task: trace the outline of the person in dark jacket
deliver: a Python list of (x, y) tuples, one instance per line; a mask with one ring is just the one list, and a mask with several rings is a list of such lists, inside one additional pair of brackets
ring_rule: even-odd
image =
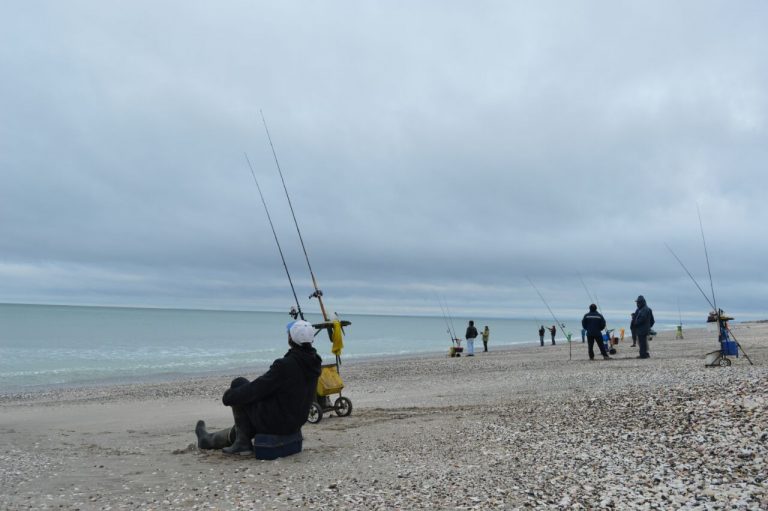
[(543, 346), (544, 346), (544, 342), (545, 328), (542, 324), (540, 328), (538, 331), (540, 339), (540, 345)]
[(641, 295), (636, 298), (637, 309), (635, 311), (631, 326), (636, 335), (640, 353), (637, 358), (645, 359), (650, 358), (648, 347), (648, 336), (655, 322), (652, 311), (648, 306), (644, 297)]
[(589, 312), (585, 314), (582, 320), (582, 327), (587, 331), (588, 351), (589, 359), (594, 360), (594, 354), (593, 345), (596, 343), (604, 360), (610, 359), (605, 346), (603, 342), (602, 331), (606, 326), (606, 322), (603, 316), (598, 312), (595, 304), (589, 305)]
[(224, 405), (232, 407), (235, 426), (213, 433), (208, 432), (204, 421), (198, 421), (195, 429), (199, 449), (219, 449), (228, 454), (249, 454), (253, 453), (252, 440), (256, 434), (286, 435), (298, 432), (307, 419), (311, 404), (315, 397), (318, 378), (321, 372), (321, 359), (312, 345), (314, 338), (314, 329), (310, 323), (300, 320), (288, 324), (288, 342), (290, 349), (283, 357), (274, 361), (267, 372), (252, 381), (240, 376), (232, 381), (230, 388), (224, 394), (222, 400)]
[(474, 356), (474, 341), (478, 335), (478, 331), (474, 325), (474, 321), (470, 320), (467, 328), (465, 334), (466, 339), (467, 343), (467, 356)]
[(551, 336), (551, 341), (552, 345), (556, 345), (556, 341), (555, 340), (557, 329), (555, 325), (552, 325), (549, 329)]

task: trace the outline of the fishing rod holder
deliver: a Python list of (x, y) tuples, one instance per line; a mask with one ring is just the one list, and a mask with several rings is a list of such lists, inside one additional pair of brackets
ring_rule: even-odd
[(706, 354), (705, 359), (705, 367), (726, 367), (731, 365), (731, 360), (727, 357), (732, 356), (738, 358), (740, 351), (751, 365), (753, 365), (751, 360), (740, 344), (732, 333), (727, 322), (735, 318), (724, 315), (722, 309), (716, 309), (710, 312), (707, 319), (707, 323), (716, 323), (718, 332), (718, 340), (720, 344), (720, 349)]

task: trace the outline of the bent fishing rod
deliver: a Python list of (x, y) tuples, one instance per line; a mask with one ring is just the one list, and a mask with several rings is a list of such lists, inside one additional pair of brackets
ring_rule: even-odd
[(296, 304), (299, 317), (303, 320), (305, 319), (290, 275), (282, 249), (280, 244), (266, 203), (263, 194), (248, 156), (246, 152), (244, 154), (252, 176), (257, 188), (263, 205), (281, 258)]
[(271, 137), (263, 112), (259, 110), (265, 129), (276, 166), (280, 176), (281, 180), (294, 222), (306, 260), (311, 277), (313, 285), (315, 291), (308, 298), (317, 298), (319, 303), (322, 315), (325, 322), (329, 322), (329, 317), (327, 313), (322, 299), (323, 293), (319, 288), (313, 271), (311, 265), (295, 213), (279, 162)]
[(568, 341), (569, 349), (569, 360), (572, 360), (572, 352), (571, 343), (570, 339), (565, 331), (565, 325), (558, 320), (547, 302), (536, 286), (534, 284), (530, 278), (526, 276), (526, 278), (531, 285), (537, 293), (549, 311), (557, 325), (560, 326), (562, 332)]

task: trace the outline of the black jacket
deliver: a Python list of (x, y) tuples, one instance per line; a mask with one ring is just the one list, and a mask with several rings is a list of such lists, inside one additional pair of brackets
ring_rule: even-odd
[(652, 311), (647, 305), (645, 299), (643, 299), (637, 302), (637, 309), (634, 314), (634, 318), (630, 327), (640, 336), (644, 336), (648, 335), (655, 322)]
[(603, 316), (598, 311), (591, 311), (584, 315), (582, 322), (582, 326), (590, 336), (600, 336), (603, 330), (606, 326), (606, 322)]
[(468, 339), (473, 339), (477, 337), (478, 333), (477, 329), (473, 326), (469, 326), (466, 331), (465, 336)]
[(238, 406), (243, 408), (256, 428), (256, 433), (284, 435), (297, 432), (307, 420), (310, 405), (315, 398), (318, 378), (321, 371), (321, 358), (312, 346), (292, 346), (285, 356), (274, 361), (268, 371), (250, 383), (228, 390), (223, 396), (223, 403), (228, 406)]

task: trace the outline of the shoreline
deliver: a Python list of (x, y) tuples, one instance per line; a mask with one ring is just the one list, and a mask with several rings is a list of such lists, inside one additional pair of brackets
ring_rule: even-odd
[[(113, 386), (117, 387), (146, 384), (150, 385), (169, 384), (191, 380), (204, 380), (225, 377), (233, 378), (238, 375), (264, 372), (271, 362), (221, 369), (213, 369), (201, 371), (170, 373), (154, 373), (131, 376), (92, 379), (69, 382), (26, 385), (16, 385), (0, 389), (0, 402), (19, 396), (29, 396), (67, 390), (74, 391), (89, 389), (95, 390)], [(448, 349), (447, 342), (444, 350), (413, 351), (404, 353), (362, 354), (343, 357), (342, 364), (359, 364), (389, 360), (399, 360), (440, 356), (446, 353)], [(495, 345), (492, 337), (490, 345), (493, 351), (502, 351), (522, 349), (529, 347), (540, 347), (535, 341), (522, 341)], [(475, 341), (475, 351), (482, 350), (482, 341)], [(558, 345), (567, 345), (566, 339), (557, 339)], [(545, 338), (545, 347), (551, 346), (548, 334)], [(573, 344), (578, 345), (582, 343), (574, 335)], [(658, 330), (658, 334), (675, 331), (671, 330)], [(690, 328), (691, 333), (706, 328)], [(761, 323), (757, 322), (744, 322), (738, 324)], [(325, 357), (323, 363), (330, 363)], [(629, 334), (626, 329), (625, 339)]]
[(325, 510), (454, 509), (734, 508), (759, 509), (768, 507), (768, 482), (765, 477), (768, 457), (768, 324), (738, 324), (732, 328), (755, 365), (749, 365), (744, 357), (735, 358), (731, 367), (704, 368), (704, 354), (715, 348), (716, 341), (706, 329), (686, 330), (684, 340), (674, 340), (674, 333), (661, 333), (650, 343), (651, 359), (639, 360), (627, 341), (619, 345), (614, 361), (588, 361), (586, 347), (577, 341), (569, 361), (567, 344), (497, 349), (471, 357), (449, 358), (446, 353), (351, 363), (342, 367), (346, 395), (355, 407), (349, 418), (327, 413), (319, 424), (303, 426), (304, 446), (302, 453), (269, 462), (197, 449), (193, 432), (195, 421), (204, 419), (211, 430), (232, 426), (231, 410), (220, 403), (231, 377), (225, 375), (167, 383), (70, 389), (0, 400), (0, 509), (321, 509)]
[[(240, 375), (250, 375), (254, 377), (267, 370), (270, 364), (263, 364), (223, 371), (215, 370), (197, 373), (180, 373), (137, 376), (136, 378), (116, 379), (109, 379), (61, 384), (38, 385), (8, 391), (0, 390), (0, 403), (31, 399), (48, 395), (86, 394), (93, 392), (101, 393), (112, 388), (119, 389), (133, 388), (139, 386), (163, 386), (184, 383), (201, 384), (212, 381), (228, 381)], [(394, 354), (395, 355), (362, 355), (352, 358), (342, 358), (341, 371), (350, 366), (377, 365), (381, 363), (438, 358), (446, 356), (448, 349), (441, 351), (430, 351)], [(531, 347), (527, 344), (508, 344), (496, 346), (493, 352), (503, 353)], [(333, 363), (324, 358), (322, 364)], [(545, 348), (550, 345), (545, 344)]]

